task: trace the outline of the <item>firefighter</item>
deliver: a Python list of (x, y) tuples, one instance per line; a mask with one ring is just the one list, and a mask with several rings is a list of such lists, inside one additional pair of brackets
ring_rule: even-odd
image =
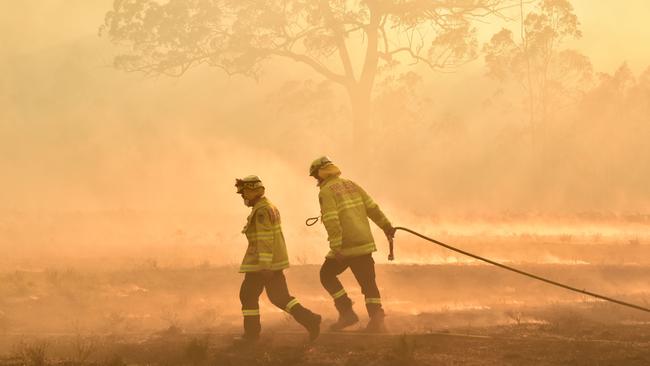
[(241, 195), (246, 206), (253, 208), (242, 232), (246, 235), (248, 242), (248, 247), (240, 268), (239, 272), (245, 274), (240, 291), (240, 297), (244, 322), (244, 331), (243, 340), (254, 341), (258, 339), (261, 329), (259, 303), (259, 297), (265, 288), (270, 301), (276, 306), (292, 315), (295, 320), (307, 329), (311, 341), (319, 337), (321, 316), (312, 312), (300, 304), (296, 298), (292, 297), (289, 293), (283, 270), (289, 267), (288, 255), (281, 227), (279, 211), (264, 195), (265, 191), (264, 185), (257, 176), (252, 175), (236, 180), (237, 193)]
[(330, 249), (320, 271), (320, 281), (333, 299), (340, 318), (329, 328), (336, 331), (357, 323), (359, 319), (353, 309), (351, 301), (337, 276), (350, 267), (364, 294), (366, 307), (370, 319), (365, 330), (369, 332), (385, 332), (384, 311), (382, 307), (380, 294), (376, 283), (374, 263), (371, 253), (377, 250), (372, 236), (368, 219), (369, 218), (382, 229), (390, 241), (394, 236), (395, 230), (380, 208), (360, 186), (349, 180), (340, 178), (341, 172), (326, 156), (315, 160), (310, 167), (309, 174), (317, 180), (320, 189), (319, 198), (322, 222), (326, 228)]

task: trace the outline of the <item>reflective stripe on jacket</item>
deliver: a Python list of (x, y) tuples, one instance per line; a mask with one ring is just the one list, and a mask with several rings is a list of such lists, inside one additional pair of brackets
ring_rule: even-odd
[(282, 234), (280, 216), (279, 212), (275, 206), (269, 202), (267, 198), (263, 197), (255, 205), (247, 219), (247, 223), (242, 232), (245, 234), (248, 240), (248, 247), (239, 270), (241, 273), (258, 271), (263, 270), (281, 270), (289, 267), (288, 255), (284, 238)]
[(331, 258), (335, 256), (335, 252), (339, 252), (344, 256), (353, 257), (371, 253), (377, 250), (370, 228), (368, 217), (384, 230), (390, 228), (391, 224), (379, 207), (365, 191), (355, 183), (349, 180), (337, 177), (332, 177), (324, 181), (320, 186), (319, 198), (321, 209), (322, 221), (327, 231), (330, 250), (327, 257)]

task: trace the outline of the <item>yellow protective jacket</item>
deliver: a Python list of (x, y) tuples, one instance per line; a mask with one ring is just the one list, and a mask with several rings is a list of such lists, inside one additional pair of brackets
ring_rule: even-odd
[(379, 207), (363, 189), (352, 181), (335, 176), (327, 179), (320, 184), (319, 198), (321, 210), (322, 221), (327, 231), (329, 244), (331, 249), (327, 256), (329, 258), (335, 257), (335, 252), (340, 252), (343, 256), (352, 257), (371, 253), (377, 250), (370, 228), (368, 217), (384, 230), (391, 228), (391, 224)]
[(246, 235), (248, 242), (248, 247), (239, 270), (240, 273), (260, 271), (263, 270), (281, 270), (289, 267), (288, 255), (284, 238), (282, 234), (280, 216), (278, 209), (263, 196), (253, 207), (250, 215), (248, 216), (247, 223), (242, 232)]

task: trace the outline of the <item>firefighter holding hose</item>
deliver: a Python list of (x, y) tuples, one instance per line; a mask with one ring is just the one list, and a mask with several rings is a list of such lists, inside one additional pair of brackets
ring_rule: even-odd
[(379, 290), (376, 283), (374, 261), (371, 253), (377, 250), (369, 225), (368, 217), (382, 229), (390, 243), (394, 237), (395, 229), (379, 207), (361, 187), (352, 181), (342, 178), (340, 169), (326, 157), (320, 157), (311, 164), (309, 174), (317, 180), (320, 189), (319, 198), (321, 213), (321, 219), (327, 231), (330, 250), (320, 270), (321, 283), (331, 296), (340, 317), (329, 329), (337, 331), (357, 323), (359, 319), (353, 309), (351, 300), (337, 277), (348, 268), (351, 269), (364, 294), (366, 307), (370, 319), (366, 328), (366, 332), (385, 332), (384, 315)]

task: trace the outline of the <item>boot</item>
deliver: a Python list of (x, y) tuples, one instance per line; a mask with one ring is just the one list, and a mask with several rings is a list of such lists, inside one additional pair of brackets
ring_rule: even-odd
[(365, 329), (365, 332), (372, 333), (386, 333), (387, 331), (384, 320), (385, 316), (383, 309), (379, 309), (370, 315), (370, 319)]
[(301, 305), (297, 304), (291, 309), (291, 313), (295, 320), (304, 327), (308, 331), (309, 335), (309, 340), (314, 341), (320, 335), (320, 330), (321, 316), (312, 312)]
[(234, 338), (233, 341), (233, 345), (235, 346), (239, 346), (256, 345), (259, 340), (259, 335), (253, 335), (245, 333), (242, 335)]
[(337, 321), (329, 327), (331, 331), (338, 331), (355, 324), (360, 320), (353, 310), (351, 300), (346, 295), (335, 300), (335, 305), (339, 313), (339, 317)]
[(247, 343), (255, 342), (259, 340), (259, 336), (261, 329), (260, 316), (245, 316), (243, 321), (244, 329), (244, 334), (239, 338), (237, 338), (237, 342), (242, 343)]
[(313, 342), (313, 341), (317, 339), (320, 334), (320, 326), (322, 318), (321, 315), (317, 314), (313, 314), (311, 321), (306, 325), (305, 326), (309, 333), (309, 340)]

